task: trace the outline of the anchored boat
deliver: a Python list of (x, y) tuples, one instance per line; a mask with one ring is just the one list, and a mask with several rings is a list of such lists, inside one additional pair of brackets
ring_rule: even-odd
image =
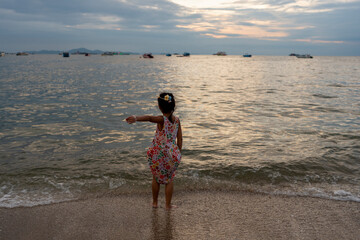
[(299, 54), (295, 56), (298, 58), (312, 58), (314, 57), (309, 54), (305, 54), (299, 55)]
[(152, 54), (150, 53), (145, 53), (144, 55), (143, 53), (143, 58), (154, 58)]
[(212, 55), (221, 56), (227, 56), (226, 52), (220, 51), (218, 52)]

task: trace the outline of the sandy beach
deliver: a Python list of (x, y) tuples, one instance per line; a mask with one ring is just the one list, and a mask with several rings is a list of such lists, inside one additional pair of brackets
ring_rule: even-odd
[(156, 209), (151, 209), (151, 196), (145, 194), (137, 195), (131, 194), (112, 197), (105, 197), (32, 207), (0, 208), (0, 239), (359, 239), (360, 233), (360, 203), (354, 202), (338, 201), (307, 197), (270, 196), (261, 194), (237, 192), (213, 192), (175, 192), (173, 203), (178, 207), (168, 211), (164, 210), (163, 195), (160, 199), (160, 207)]

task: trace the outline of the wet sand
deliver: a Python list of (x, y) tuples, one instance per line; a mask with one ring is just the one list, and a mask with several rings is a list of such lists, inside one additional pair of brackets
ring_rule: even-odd
[(151, 209), (151, 194), (131, 195), (124, 195), (113, 197), (106, 197), (33, 207), (5, 208), (0, 208), (0, 239), (128, 239), (327, 239), (359, 239), (360, 233), (360, 203), (354, 202), (338, 201), (306, 197), (271, 196), (262, 194), (231, 192), (177, 192), (173, 197), (173, 203), (178, 207), (167, 212), (164, 208), (164, 197), (160, 198), (160, 209)]

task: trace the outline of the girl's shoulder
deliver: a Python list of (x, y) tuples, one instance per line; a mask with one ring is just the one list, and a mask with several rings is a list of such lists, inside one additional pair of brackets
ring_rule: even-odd
[(173, 114), (174, 119), (174, 123), (180, 123), (180, 118), (174, 115)]
[(156, 115), (158, 116), (153, 116), (154, 120), (155, 119), (159, 122), (163, 122), (164, 118), (164, 116), (162, 115)]

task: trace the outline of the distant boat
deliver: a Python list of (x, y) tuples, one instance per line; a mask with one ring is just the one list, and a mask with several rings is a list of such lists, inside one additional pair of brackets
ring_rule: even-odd
[(144, 55), (143, 53), (143, 58), (154, 58), (151, 53), (145, 53)]
[(24, 52), (19, 52), (15, 55), (18, 56), (25, 56), (30, 55), (28, 53)]
[(169, 53), (165, 55), (169, 57), (173, 55)]
[(102, 53), (102, 56), (112, 56), (115, 54), (112, 52), (106, 52)]
[(190, 57), (190, 53), (186, 52), (184, 52), (183, 55), (179, 55), (176, 57)]
[(299, 54), (295, 56), (298, 58), (312, 58), (314, 57), (309, 54), (303, 54), (301, 55)]
[(244, 54), (243, 57), (252, 57), (252, 55), (250, 54)]
[(223, 56), (227, 56), (226, 52), (218, 51), (220, 52), (218, 52), (212, 55)]
[(63, 57), (69, 57), (70, 56), (69, 52), (63, 52)]

